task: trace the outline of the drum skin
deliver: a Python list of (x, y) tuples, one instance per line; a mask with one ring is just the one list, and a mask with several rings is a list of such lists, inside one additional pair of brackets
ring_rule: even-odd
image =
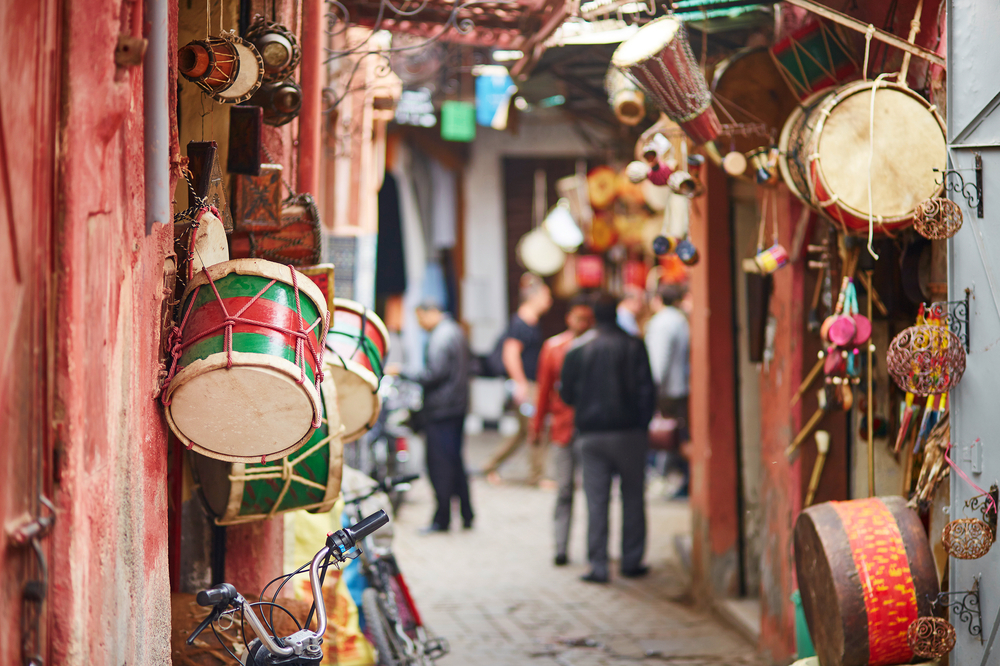
[(908, 508), (900, 496), (822, 503), (805, 509), (796, 522), (794, 533), (794, 554), (797, 578), (809, 631), (819, 659), (824, 666), (886, 666), (911, 662), (913, 657), (907, 642), (907, 629), (917, 617), (933, 615), (931, 603), (939, 591), (936, 569), (926, 534), (917, 514)]

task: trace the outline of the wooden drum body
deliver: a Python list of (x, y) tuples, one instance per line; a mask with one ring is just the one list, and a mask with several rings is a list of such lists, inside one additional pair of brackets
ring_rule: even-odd
[(821, 91), (810, 96), (792, 111), (783, 125), (778, 144), (779, 154), (778, 163), (779, 171), (784, 181), (792, 193), (803, 202), (815, 208), (809, 181), (808, 158), (808, 144), (817, 121), (817, 115), (813, 113), (828, 93)]
[(164, 390), (163, 400), (168, 424), (184, 445), (206, 456), (233, 462), (262, 462), (287, 455), (306, 443), (320, 423), (322, 414), (318, 387), (328, 316), (323, 293), (308, 277), (282, 265), (258, 259), (239, 259), (217, 264), (195, 275), (186, 288), (181, 303), (181, 323), (174, 333), (172, 377)]
[[(912, 224), (915, 210), (920, 203), (941, 193), (940, 174), (934, 171), (946, 169), (946, 140), (944, 123), (932, 105), (909, 89), (892, 83), (879, 82), (874, 105), (874, 151), (870, 147), (872, 82), (861, 81), (844, 86), (828, 94), (816, 110), (816, 123), (807, 142), (809, 181), (814, 204), (849, 231), (867, 231), (870, 212), (874, 215), (874, 231), (890, 231)], [(869, 174), (871, 179), (872, 205), (869, 212)]]
[(192, 466), (204, 503), (219, 525), (228, 525), (266, 519), (291, 510), (304, 509), (319, 513), (331, 510), (339, 496), (343, 462), (342, 426), (337, 406), (335, 385), (330, 377), (325, 377), (321, 385), (323, 420), (304, 446), (286, 458), (264, 463), (232, 463), (198, 455), (193, 456)]
[(933, 615), (931, 603), (939, 591), (936, 568), (922, 523), (901, 497), (885, 497), (819, 504), (804, 510), (797, 520), (794, 532), (795, 565), (803, 606), (811, 637), (823, 666), (886, 666), (911, 662), (914, 658), (906, 639), (910, 624), (919, 617)]
[(383, 372), (383, 362), (389, 350), (389, 336), (384, 324), (376, 314), (355, 301), (337, 298), (334, 302), (335, 311), (328, 341), (329, 352), (326, 357), (325, 372), (329, 373), (336, 385), (339, 412), (345, 429), (343, 437), (345, 442), (355, 441), (375, 424), (380, 412), (379, 385)]
[(853, 78), (858, 73), (858, 67), (852, 55), (849, 41), (838, 26), (829, 26), (823, 22), (814, 22), (806, 25), (774, 44), (770, 49), (770, 54), (788, 86), (799, 98), (804, 100), (816, 92)]
[(697, 145), (713, 140), (720, 134), (722, 127), (712, 107), (712, 97), (691, 50), (683, 23), (671, 16), (663, 16), (647, 23), (617, 48), (612, 57), (612, 64), (635, 80), (645, 92)]

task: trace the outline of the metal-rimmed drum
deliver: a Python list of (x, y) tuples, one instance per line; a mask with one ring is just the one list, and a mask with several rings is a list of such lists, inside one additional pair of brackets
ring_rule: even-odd
[[(874, 133), (870, 134), (872, 111), (873, 82), (859, 81), (838, 88), (825, 97), (815, 111), (817, 120), (807, 144), (810, 189), (814, 204), (849, 231), (868, 230), (870, 212), (877, 232), (903, 228), (912, 223), (916, 209), (922, 201), (940, 194), (943, 188), (936, 170), (946, 169), (946, 137), (944, 123), (934, 107), (916, 93), (903, 86), (883, 81), (878, 82), (874, 103)], [(871, 181), (871, 210), (869, 210), (869, 177)]]
[(291, 268), (260, 259), (238, 259), (217, 264), (197, 273), (187, 286), (181, 302), (180, 322), (174, 333), (172, 375), (162, 394), (167, 422), (177, 437), (189, 448), (209, 457), (235, 462), (261, 462), (288, 455), (309, 440), (322, 418), (318, 385), (322, 364), (328, 316), (324, 295), (310, 279)]
[(648, 96), (697, 144), (713, 140), (723, 129), (712, 107), (712, 98), (704, 78), (692, 53), (683, 23), (672, 16), (663, 16), (647, 23), (617, 48), (612, 57), (612, 64), (635, 80)]
[(192, 470), (198, 482), (203, 503), (219, 525), (230, 525), (266, 519), (288, 511), (303, 509), (318, 513), (330, 511), (339, 497), (343, 463), (342, 426), (337, 406), (336, 388), (332, 378), (326, 376), (321, 384), (323, 420), (303, 447), (284, 458), (263, 463), (232, 463), (196, 454), (191, 458)]
[(370, 429), (378, 419), (380, 408), (378, 390), (383, 371), (383, 362), (389, 350), (389, 334), (383, 322), (375, 313), (359, 303), (348, 299), (336, 298), (334, 302), (335, 313), (327, 341), (330, 352), (326, 356), (325, 371), (330, 374), (337, 388), (337, 400), (344, 429), (344, 442), (354, 441)]
[(794, 109), (785, 122), (780, 133), (778, 143), (779, 154), (778, 159), (778, 168), (784, 182), (795, 196), (808, 205), (816, 207), (811, 198), (811, 190), (809, 184), (807, 146), (816, 122), (813, 112), (827, 95), (827, 91), (820, 91), (810, 96)]

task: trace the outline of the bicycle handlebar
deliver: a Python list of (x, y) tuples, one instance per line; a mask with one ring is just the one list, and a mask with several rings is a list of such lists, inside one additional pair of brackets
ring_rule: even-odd
[(202, 606), (215, 606), (225, 602), (228, 606), (228, 603), (234, 600), (239, 596), (235, 587), (228, 583), (224, 583), (215, 587), (198, 592), (196, 599), (197, 603)]
[(415, 481), (420, 478), (420, 474), (409, 474), (407, 475), (401, 475), (393, 477), (388, 477), (370, 488), (367, 493), (346, 500), (346, 504), (357, 504), (371, 497), (379, 492), (383, 492), (387, 493), (395, 488)]

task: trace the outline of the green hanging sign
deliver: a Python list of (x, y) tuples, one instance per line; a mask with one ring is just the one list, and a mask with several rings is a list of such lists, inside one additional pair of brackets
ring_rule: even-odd
[(457, 101), (443, 101), (441, 111), (441, 137), (447, 141), (470, 142), (475, 139), (476, 131), (475, 105), (469, 102)]

